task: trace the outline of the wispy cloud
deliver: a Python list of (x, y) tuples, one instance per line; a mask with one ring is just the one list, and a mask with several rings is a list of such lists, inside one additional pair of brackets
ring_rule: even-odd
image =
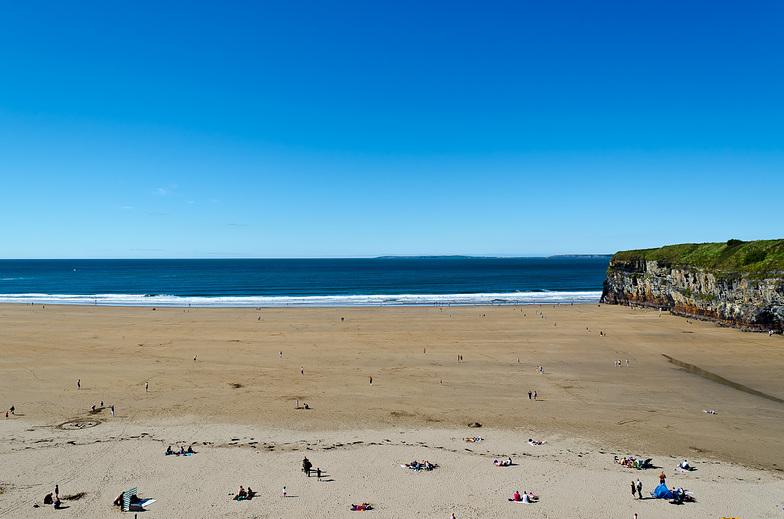
[(179, 185), (173, 184), (167, 187), (159, 187), (154, 190), (152, 194), (159, 196), (166, 196), (174, 194), (174, 191), (177, 190), (178, 186)]

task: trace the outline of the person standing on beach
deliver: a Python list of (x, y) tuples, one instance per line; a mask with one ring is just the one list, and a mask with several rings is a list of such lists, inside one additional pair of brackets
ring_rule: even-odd
[(659, 474), (660, 484), (664, 484), (665, 482), (666, 476), (663, 471)]
[(320, 481), (321, 476), (321, 472), (320, 468), (317, 467), (316, 471), (317, 473), (317, 480)]
[(638, 495), (638, 499), (642, 499), (642, 490), (643, 486), (642, 483), (638, 477), (636, 484), (637, 491)]
[(304, 375), (304, 367), (302, 367), (301, 370), (301, 374)]
[(372, 385), (372, 381), (373, 382), (372, 376), (370, 376), (369, 379), (369, 385), (373, 386)]
[(636, 486), (634, 481), (632, 479), (631, 484), (631, 493), (633, 497), (634, 498), (636, 499), (635, 495), (636, 493)]
[(59, 484), (56, 484), (55, 491), (55, 497), (59, 498)]
[(77, 384), (77, 389), (80, 389), (80, 379), (78, 379)]
[(286, 498), (287, 496), (287, 491), (285, 485), (283, 488), (283, 497)]
[(13, 415), (15, 414), (15, 407), (13, 404), (10, 408), (10, 412), (12, 416)]
[(528, 397), (530, 401), (532, 398), (532, 393), (529, 389), (528, 393)]
[(111, 414), (113, 418), (115, 415), (115, 407), (113, 404), (111, 407)]
[(533, 393), (533, 399), (536, 400), (537, 398), (537, 393), (535, 390)]
[(145, 383), (145, 392), (148, 392), (149, 383), (147, 380)]

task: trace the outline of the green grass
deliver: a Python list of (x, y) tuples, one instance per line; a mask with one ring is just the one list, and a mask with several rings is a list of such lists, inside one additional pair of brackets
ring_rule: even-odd
[(725, 243), (682, 244), (665, 246), (657, 249), (630, 250), (618, 252), (611, 258), (611, 264), (620, 261), (651, 260), (668, 263), (674, 266), (693, 266), (726, 275), (737, 274), (748, 274), (758, 277), (770, 274), (777, 275), (784, 273), (784, 239), (774, 240), (765, 240), (745, 242), (733, 239)]

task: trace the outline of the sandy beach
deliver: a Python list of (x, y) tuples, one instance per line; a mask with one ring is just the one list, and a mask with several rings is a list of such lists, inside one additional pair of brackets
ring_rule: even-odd
[[(0, 305), (2, 360), (0, 367), (0, 393), (5, 406), (16, 410), (0, 424), (0, 517), (38, 517), (52, 507), (42, 500), (58, 484), (67, 515), (89, 518), (121, 514), (111, 503), (120, 492), (137, 485), (140, 496), (157, 499), (141, 517), (345, 517), (352, 503), (372, 502), (372, 517), (470, 518), (475, 517), (684, 517), (781, 517), (784, 500), (784, 381), (784, 340), (638, 309), (591, 304), (585, 305), (346, 308), (204, 309), (18, 305)], [(697, 501), (675, 506), (664, 500), (631, 498), (630, 481), (642, 480), (644, 497), (657, 486), (663, 470), (668, 486), (691, 490)], [(624, 469), (612, 459), (628, 455), (651, 459), (655, 469)], [(321, 480), (307, 477), (299, 468), (304, 455), (323, 471)], [(507, 502), (515, 491), (535, 493), (541, 499), (532, 505)], [(413, 471), (400, 466), (416, 459), (439, 464), (434, 471)], [(258, 496), (249, 502), (231, 500), (240, 485), (252, 487)], [(167, 446), (192, 448), (194, 456), (164, 456)], [(683, 474), (673, 469), (686, 458), (697, 470)], [(496, 467), (492, 461), (512, 457), (511, 467)], [(546, 442), (530, 446), (528, 438)]]

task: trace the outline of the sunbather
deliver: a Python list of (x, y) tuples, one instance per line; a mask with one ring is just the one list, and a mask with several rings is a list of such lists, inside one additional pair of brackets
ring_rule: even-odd
[(247, 493), (244, 488), (240, 486), (238, 491), (237, 494), (234, 499), (237, 500), (243, 500), (247, 498)]

